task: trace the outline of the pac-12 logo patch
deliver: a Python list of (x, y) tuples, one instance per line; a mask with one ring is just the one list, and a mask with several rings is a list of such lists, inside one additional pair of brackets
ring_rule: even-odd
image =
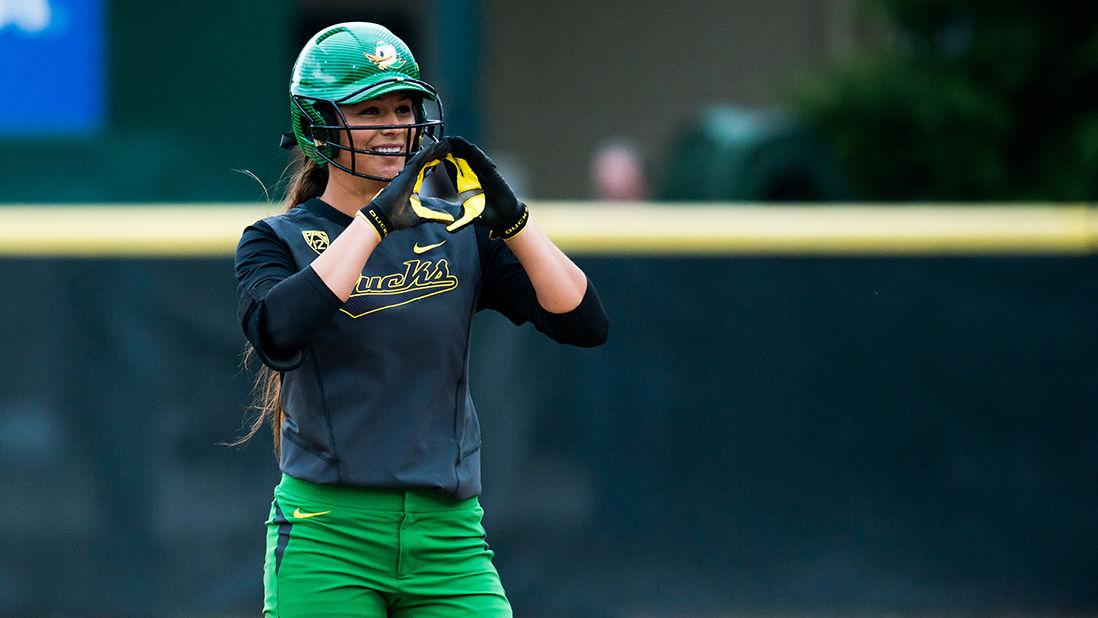
[(398, 69), (404, 65), (404, 61), (400, 59), (395, 47), (391, 44), (382, 41), (378, 41), (375, 49), (375, 53), (364, 52), (365, 57), (379, 68), (383, 70)]
[(317, 230), (305, 230), (302, 233), (306, 242), (318, 255), (322, 253), (326, 250), (329, 244), (329, 239), (326, 232)]

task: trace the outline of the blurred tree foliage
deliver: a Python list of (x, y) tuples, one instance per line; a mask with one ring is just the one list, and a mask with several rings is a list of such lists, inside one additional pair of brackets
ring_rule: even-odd
[(864, 0), (862, 10), (869, 23), (883, 22), (887, 34), (850, 58), (801, 84), (795, 95), (796, 109), (832, 144), (857, 198), (890, 200), (1098, 200), (1098, 2), (1010, 0)]

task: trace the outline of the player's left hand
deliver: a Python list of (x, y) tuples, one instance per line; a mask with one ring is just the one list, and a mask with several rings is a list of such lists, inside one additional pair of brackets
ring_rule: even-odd
[(446, 158), (448, 164), (453, 166), (454, 178), (459, 199), (464, 209), (462, 217), (448, 225), (446, 230), (453, 232), (471, 223), (488, 227), (493, 235), (508, 241), (523, 230), (529, 218), (528, 207), (517, 198), (490, 158), (475, 145), (460, 137), (448, 137), (443, 140), (450, 144), (450, 153)]

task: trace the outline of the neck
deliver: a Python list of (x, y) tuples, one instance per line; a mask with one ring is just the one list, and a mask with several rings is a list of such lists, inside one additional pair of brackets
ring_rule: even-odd
[(320, 199), (334, 208), (350, 216), (354, 216), (356, 212), (366, 206), (388, 183), (358, 177), (333, 169), (328, 182)]

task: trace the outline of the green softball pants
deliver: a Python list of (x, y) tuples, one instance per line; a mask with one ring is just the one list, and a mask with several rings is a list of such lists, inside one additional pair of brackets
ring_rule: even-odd
[(282, 617), (432, 618), (472, 616), (490, 618), (513, 616), (495, 567), (481, 522), (483, 511), (476, 497), (458, 501), (429, 490), (395, 490), (319, 485), (284, 475), (277, 488), (267, 524), (267, 547), (264, 572), (264, 615)]

